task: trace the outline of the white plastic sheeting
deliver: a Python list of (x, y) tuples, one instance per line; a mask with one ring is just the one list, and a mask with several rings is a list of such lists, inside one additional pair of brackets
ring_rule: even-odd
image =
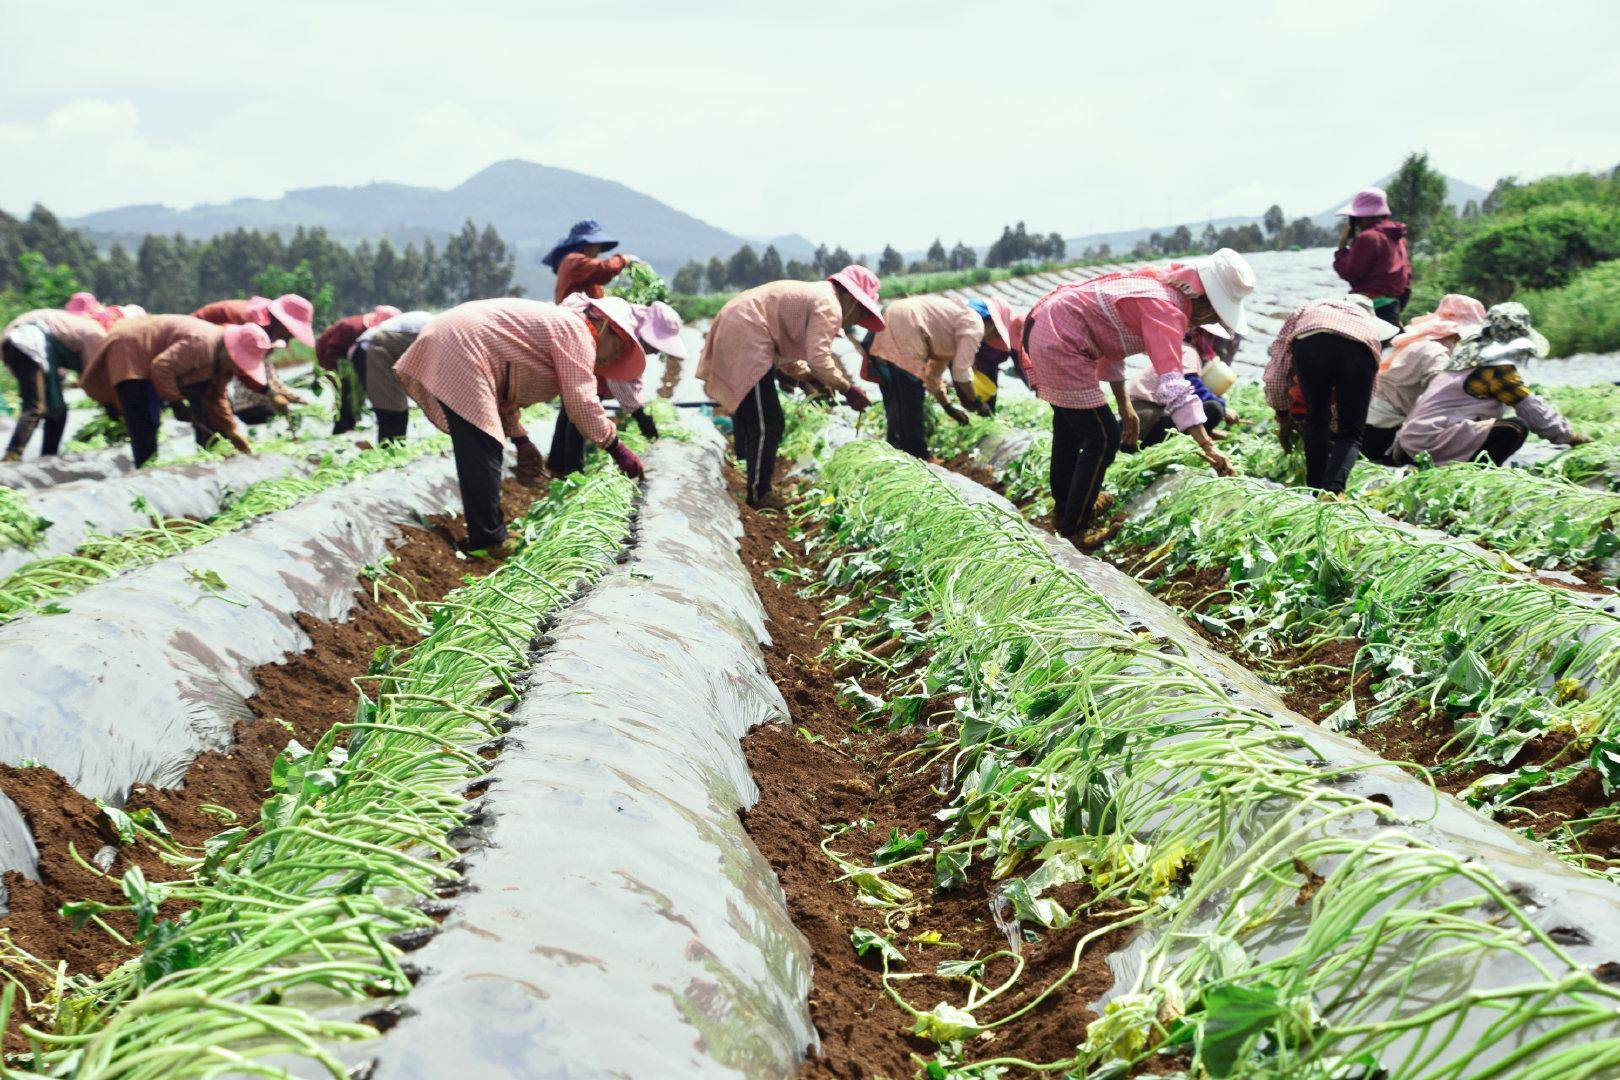
[[(244, 702), (255, 692), (250, 670), (310, 647), (309, 638), (295, 620), (300, 611), (322, 621), (342, 618), (350, 608), (359, 570), (380, 558), (402, 526), (460, 506), (451, 458), (437, 455), (327, 491), (227, 536), (97, 585), (67, 600), (68, 614), (26, 617), (0, 628), (0, 683), (9, 688), (0, 702), (0, 759), (14, 765), (29, 757), (56, 771), (84, 795), (120, 804), (133, 784), (169, 785), (178, 782), (197, 752), (228, 744), (234, 722), (249, 715)], [(0, 853), (9, 859), (32, 851), (14, 805), (0, 802)], [(7, 862), (0, 869), (33, 869)]]
[(648, 456), (648, 478), (633, 556), (562, 617), (513, 714), (515, 725), (482, 804), (477, 846), (465, 856), (467, 882), (436, 938), (410, 956), (425, 974), (403, 1003), (406, 1016), (377, 1044), (357, 1044), (349, 1056), (376, 1059), (375, 1077), (516, 1076), (790, 1076), (815, 1036), (807, 1012), (809, 951), (791, 922), (775, 874), (750, 842), (736, 815), (758, 797), (738, 741), (755, 724), (783, 719), (787, 710), (760, 661), (761, 608), (736, 553), (739, 518), (720, 478), (721, 442), (712, 426), (697, 420), (698, 443), (660, 442)]

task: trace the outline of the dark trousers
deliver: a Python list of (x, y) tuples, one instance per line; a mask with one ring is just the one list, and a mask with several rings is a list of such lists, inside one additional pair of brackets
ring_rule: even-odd
[(1121, 431), (1118, 419), (1107, 406), (1083, 409), (1053, 406), (1053, 438), (1049, 479), (1054, 501), (1054, 525), (1060, 535), (1069, 536), (1087, 530), (1091, 525), (1095, 503), (1107, 470), (1120, 448)]
[[(1335, 334), (1323, 332), (1293, 341), (1292, 348), (1293, 361), (1307, 410), (1302, 435), (1306, 464), (1306, 482), (1309, 487), (1335, 492), (1343, 491), (1359, 451), (1379, 363), (1364, 344)], [(1337, 411), (1337, 431), (1332, 430), (1335, 406)]]
[[(1141, 421), (1138, 445), (1142, 447), (1157, 445), (1176, 430), (1169, 414), (1154, 403), (1147, 403), (1147, 410), (1141, 402), (1135, 402), (1135, 406)], [(1213, 433), (1225, 419), (1225, 407), (1221, 401), (1203, 401), (1204, 427)]]
[[(338, 410), (333, 429), (333, 435), (342, 434), (355, 429), (358, 421), (358, 402), (364, 400), (367, 370), (363, 350), (356, 348), (354, 357), (341, 357), (338, 361)], [(361, 391), (358, 395), (351, 393), (347, 386), (343, 372), (344, 367), (348, 369), (358, 381)]]
[(921, 380), (892, 363), (873, 357), (871, 363), (880, 383), (887, 428), (887, 441), (894, 448), (925, 461), (929, 455), (926, 438), (924, 416), (925, 387)]
[(3, 361), (17, 381), (20, 405), (19, 415), (6, 453), (20, 455), (25, 452), (35, 430), (43, 423), (42, 456), (58, 454), (67, 419), (67, 409), (64, 403), (60, 408), (52, 408), (46, 400), (45, 373), (12, 344), (3, 345)]
[(181, 387), (187, 407), (187, 414), (192, 425), (194, 437), (199, 449), (206, 448), (217, 437), (224, 437), (224, 433), (217, 430), (205, 404), (205, 396), (209, 390), (209, 384), (206, 380)]
[(1523, 421), (1514, 418), (1497, 420), (1488, 433), (1480, 453), (1487, 456), (1495, 465), (1504, 465), (1524, 444), (1528, 436), (1528, 428)]
[(1384, 464), (1392, 464), (1390, 454), (1394, 444), (1394, 438), (1400, 427), (1381, 427), (1369, 425), (1364, 427), (1361, 448), (1362, 455), (1375, 463)]
[(773, 369), (767, 372), (748, 393), (732, 414), (736, 456), (745, 464), (748, 500), (754, 502), (761, 500), (771, 491), (778, 450), (785, 428), (785, 421)]
[(131, 447), (134, 464), (138, 469), (154, 456), (157, 449), (161, 402), (149, 380), (131, 379), (120, 382), (114, 387)]
[(570, 420), (565, 410), (559, 408), (547, 463), (548, 471), (554, 476), (563, 476), (583, 470), (586, 448), (586, 442), (582, 434)]
[(388, 410), (376, 409), (379, 443), (403, 441), (407, 435), (409, 416), (408, 410)]
[(506, 540), (507, 531), (501, 504), (503, 444), (460, 416), (440, 402), (447, 420), (468, 532), (468, 549), (493, 548)]

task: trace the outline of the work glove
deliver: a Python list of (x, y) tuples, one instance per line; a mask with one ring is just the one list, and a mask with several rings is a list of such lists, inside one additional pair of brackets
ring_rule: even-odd
[(983, 407), (971, 382), (954, 382), (954, 386), (958, 400), (967, 411), (984, 415), (989, 415), (983, 411)]
[(516, 442), (517, 463), (514, 471), (517, 477), (525, 481), (537, 478), (544, 472), (544, 460), (541, 454), (531, 441), (526, 438)]
[(606, 447), (606, 451), (623, 474), (632, 479), (640, 479), (644, 474), (644, 466), (640, 458), (619, 440), (615, 438), (613, 442)]
[(944, 402), (942, 406), (947, 415), (954, 421), (959, 424), (967, 425), (970, 421), (968, 414), (961, 409), (948, 402)]
[(858, 412), (863, 412), (872, 405), (870, 399), (860, 387), (852, 383), (844, 392), (845, 401), (852, 408)]
[(643, 408), (635, 411), (631, 416), (643, 436), (651, 440), (659, 439), (659, 432), (655, 421)]

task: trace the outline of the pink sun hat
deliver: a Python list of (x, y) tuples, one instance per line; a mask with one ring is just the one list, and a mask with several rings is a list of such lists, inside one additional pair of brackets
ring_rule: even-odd
[(254, 323), (227, 325), (223, 331), (224, 343), (228, 355), (241, 377), (259, 390), (268, 385), (268, 371), (265, 359), (268, 354), (282, 343), (272, 341), (264, 328)]
[(875, 333), (882, 330), (885, 325), (879, 300), (880, 284), (879, 277), (869, 269), (859, 264), (852, 264), (829, 276), (827, 280), (842, 286), (854, 297), (867, 314), (856, 321), (858, 325)]
[(363, 324), (366, 329), (370, 329), (402, 314), (401, 309), (390, 305), (377, 305), (372, 312), (365, 314), (362, 318)]
[(314, 314), (313, 305), (306, 299), (296, 294), (284, 294), (268, 303), (268, 312), (283, 324), (297, 341), (310, 348), (314, 348), (313, 318)]
[(673, 307), (662, 301), (656, 301), (650, 304), (635, 307), (637, 332), (644, 345), (665, 356), (684, 361), (688, 356), (685, 344), (681, 339), (682, 320)]
[(992, 297), (987, 302), (990, 312), (990, 320), (995, 331), (1008, 352), (1014, 351), (1017, 347), (1012, 336), (1012, 326), (1013, 320), (1010, 307), (1006, 301), (997, 297)]
[(646, 368), (646, 355), (638, 334), (636, 311), (628, 301), (620, 297), (591, 298), (577, 292), (567, 297), (561, 306), (582, 316), (597, 315), (606, 320), (608, 327), (617, 334), (626, 347), (618, 358), (606, 364), (598, 365), (594, 371), (601, 380), (629, 381), (641, 378)]
[(86, 291), (73, 293), (64, 306), (64, 310), (71, 314), (82, 315), (93, 315), (104, 307), (93, 294)]
[(1350, 203), (1335, 212), (1336, 216), (1357, 217), (1372, 217), (1389, 216), (1391, 212), (1385, 190), (1377, 187), (1368, 187), (1359, 191)]

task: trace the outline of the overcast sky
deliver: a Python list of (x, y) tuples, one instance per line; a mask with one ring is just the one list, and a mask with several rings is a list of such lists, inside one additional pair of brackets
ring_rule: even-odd
[(0, 1), (0, 206), (15, 213), (40, 200), (64, 215), (144, 201), (183, 206), (314, 185), (394, 181), (450, 187), (491, 162), (516, 156), (618, 180), (720, 226), (750, 236), (797, 232), (857, 249), (924, 246), (934, 235), (985, 243), (1013, 218), (1069, 235), (1245, 213), (1279, 202), (1290, 215), (1324, 210), (1341, 195), (1392, 170), (1406, 151), (1426, 147), (1442, 170), (1487, 188), (1498, 176), (1614, 166), (1620, 158), (1620, 3), (1613, 0), (1288, 2), (837, 0), (598, 2), (280, 0), (276, 3)]

